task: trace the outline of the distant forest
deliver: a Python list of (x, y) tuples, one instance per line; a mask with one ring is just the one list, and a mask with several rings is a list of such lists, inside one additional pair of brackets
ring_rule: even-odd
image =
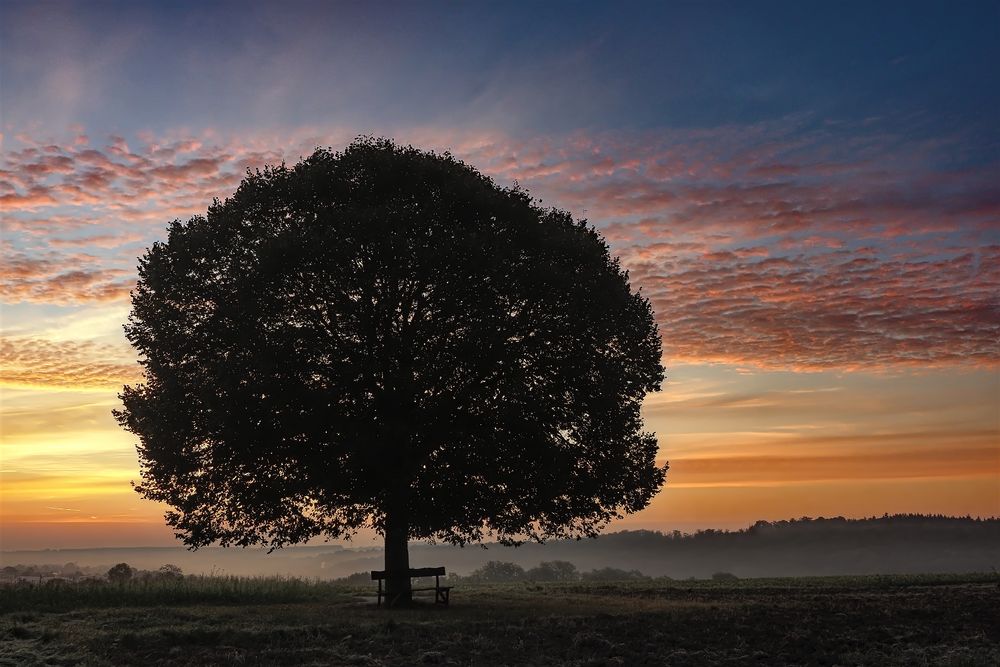
[[(650, 576), (693, 577), (704, 578), (721, 571), (744, 577), (955, 572), (982, 572), (1000, 568), (1000, 518), (949, 517), (938, 515), (901, 514), (859, 519), (806, 517), (772, 522), (760, 521), (745, 529), (733, 531), (707, 529), (688, 534), (679, 532), (629, 531), (611, 533), (594, 540), (550, 542), (544, 545), (528, 544), (514, 550), (490, 546), (488, 559), (515, 562), (525, 567), (533, 567), (543, 560), (567, 560), (582, 571), (610, 567), (639, 571)], [(456, 559), (462, 553), (452, 547), (412, 547), (413, 557), (422, 560), (446, 555)], [(471, 571), (483, 555), (467, 563), (454, 562), (456, 571)], [(425, 555), (422, 549), (433, 550)]]
[[(746, 577), (877, 574), (990, 572), (1000, 568), (1000, 519), (903, 514), (860, 519), (832, 518), (804, 518), (771, 522), (759, 521), (748, 528), (732, 531), (707, 529), (693, 533), (645, 531), (625, 531), (606, 534), (594, 539), (530, 543), (514, 548), (493, 544), (464, 547), (415, 543), (410, 548), (411, 567), (444, 565), (450, 573), (469, 575), (491, 561), (513, 563), (528, 571), (544, 562), (561, 561), (572, 563), (580, 573), (611, 568), (657, 577), (706, 578), (720, 572)], [(338, 544), (286, 548), (270, 554), (257, 550), (206, 548), (191, 553), (182, 548), (55, 550), (0, 553), (0, 564), (51, 564), (59, 569), (69, 563), (106, 569), (117, 562), (152, 571), (167, 563), (179, 565), (185, 573), (219, 573), (241, 575), (278, 574), (331, 579), (385, 567), (380, 547), (350, 548)]]

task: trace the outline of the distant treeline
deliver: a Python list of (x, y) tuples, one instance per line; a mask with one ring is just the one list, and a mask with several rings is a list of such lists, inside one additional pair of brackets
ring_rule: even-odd
[(984, 526), (1000, 527), (1000, 518), (996, 517), (983, 518), (967, 516), (959, 517), (937, 514), (922, 514), (902, 513), (853, 519), (840, 516), (828, 518), (822, 517), (815, 518), (805, 517), (774, 521), (761, 520), (746, 528), (734, 531), (707, 529), (689, 533), (674, 531), (670, 533), (661, 533), (657, 531), (626, 531), (627, 534), (658, 534), (670, 539), (691, 540), (717, 537), (721, 535), (758, 535), (762, 533), (779, 534), (816, 534), (832, 531), (856, 531), (860, 529), (884, 532), (888, 529), (897, 530), (910, 528), (923, 532), (929, 527), (944, 528), (950, 531), (961, 531), (965, 529), (978, 534)]
[(572, 562), (581, 572), (611, 567), (656, 577), (705, 578), (723, 571), (741, 577), (915, 573), (983, 572), (1000, 567), (1000, 518), (949, 517), (938, 515), (899, 514), (859, 519), (810, 517), (770, 522), (761, 520), (745, 529), (732, 531), (708, 529), (691, 533), (638, 530), (611, 533), (592, 540), (550, 542), (544, 545), (528, 544), (514, 550), (491, 545), (485, 555), (473, 549), (458, 550), (450, 547), (413, 547), (411, 560), (442, 562), (461, 573), (470, 573), (488, 560), (504, 559), (530, 569), (542, 561), (562, 560)]
[(80, 566), (71, 561), (61, 565), (51, 563), (6, 565), (0, 568), (0, 583), (9, 583), (16, 580), (31, 579), (49, 580), (54, 579), (69, 581), (103, 579), (114, 582), (119, 582), (132, 580), (143, 581), (154, 579), (175, 579), (183, 577), (183, 570), (174, 564), (165, 564), (156, 570), (144, 570), (132, 567), (126, 563), (120, 563), (106, 569), (101, 566)]
[(610, 534), (601, 539), (613, 539), (623, 544), (648, 544), (655, 543), (686, 544), (715, 544), (721, 541), (731, 545), (768, 543), (777, 545), (786, 542), (800, 545), (805, 542), (835, 540), (845, 542), (897, 544), (900, 539), (937, 540), (980, 540), (985, 536), (1000, 537), (1000, 518), (956, 517), (941, 515), (904, 514), (886, 514), (880, 517), (854, 519), (841, 517), (819, 518), (804, 517), (796, 519), (773, 521), (758, 521), (747, 528), (731, 531), (727, 530), (705, 529), (690, 533), (675, 531), (666, 533), (646, 530), (624, 531)]
[[(515, 563), (490, 560), (476, 570), (464, 576), (456, 573), (448, 573), (447, 580), (450, 585), (461, 582), (470, 583), (501, 583), (525, 581), (534, 582), (575, 582), (579, 581), (606, 582), (637, 581), (650, 578), (635, 569), (630, 571), (609, 567), (583, 572), (578, 571), (575, 565), (567, 561), (544, 561), (535, 567), (526, 569)], [(370, 572), (358, 572), (333, 581), (340, 583), (363, 586), (372, 584)], [(429, 585), (434, 583), (434, 577), (413, 579), (414, 585)], [(713, 576), (717, 580), (724, 576), (734, 581), (736, 576), (726, 573), (719, 573)]]
[[(542, 545), (530, 543), (514, 548), (489, 543), (486, 548), (414, 543), (410, 549), (411, 567), (446, 566), (449, 575), (483, 577), (482, 569), (490, 561), (514, 564), (535, 580), (545, 575), (537, 569), (544, 563), (571, 563), (581, 578), (638, 573), (649, 577), (708, 578), (717, 573), (731, 573), (739, 578), (823, 575), (944, 573), (988, 572), (1000, 568), (1000, 519), (899, 514), (860, 519), (807, 517), (772, 522), (760, 521), (746, 528), (732, 531), (708, 529), (690, 533), (640, 530), (609, 533), (595, 539), (551, 541)], [(286, 548), (269, 554), (262, 550), (207, 548), (192, 552), (180, 548), (64, 550), (0, 553), (0, 579), (18, 576), (105, 577), (109, 567), (122, 561), (137, 569), (155, 571), (165, 563), (174, 563), (186, 573), (252, 576), (275, 575), (331, 579), (384, 568), (384, 555), (379, 547), (347, 548), (337, 545)]]

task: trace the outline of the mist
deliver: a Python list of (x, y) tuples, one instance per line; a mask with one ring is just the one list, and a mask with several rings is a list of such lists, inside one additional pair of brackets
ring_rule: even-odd
[[(410, 567), (445, 566), (449, 573), (467, 575), (491, 560), (515, 563), (528, 570), (544, 561), (570, 561), (581, 572), (605, 568), (639, 571), (650, 577), (707, 578), (718, 572), (727, 572), (742, 578), (833, 575), (984, 572), (1000, 566), (1000, 518), (894, 515), (866, 519), (820, 518), (758, 523), (738, 531), (703, 530), (693, 533), (642, 531), (614, 532), (594, 539), (553, 541), (542, 544), (530, 543), (515, 547), (492, 544), (465, 547), (410, 543)], [(179, 566), (187, 574), (247, 576), (286, 576), (316, 579), (334, 579), (385, 567), (382, 547), (329, 545), (291, 547), (268, 553), (264, 549), (207, 547), (193, 552), (182, 547), (26, 550), (0, 552), (0, 566), (34, 565), (47, 574), (71, 564), (97, 572), (123, 561), (137, 569), (154, 570), (167, 563)]]

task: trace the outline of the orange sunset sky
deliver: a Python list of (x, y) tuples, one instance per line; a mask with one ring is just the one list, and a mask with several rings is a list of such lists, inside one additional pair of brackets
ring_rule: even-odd
[(204, 213), (213, 198), (231, 194), (247, 169), (298, 159), (318, 146), (342, 147), (359, 134), (383, 135), (427, 149), (448, 150), (505, 186), (517, 182), (534, 196), (595, 223), (655, 308), (669, 381), (644, 404), (645, 417), (671, 467), (666, 486), (647, 509), (611, 527), (691, 530), (802, 516), (865, 516), (907, 512), (996, 517), (1000, 510), (1000, 131), (988, 112), (1000, 105), (1000, 55), (973, 3), (908, 15), (907, 29), (884, 32), (906, 8), (886, 3), (861, 22), (847, 10), (807, 17), (736, 4), (721, 18), (703, 6), (631, 5), (628, 12), (556, 3), (518, 22), (486, 5), (398, 7), (386, 17), (349, 6), (292, 3), (279, 14), (270, 4), (94, 3), (84, 4), (5, 2), (0, 9), (2, 267), (0, 271), (0, 549), (176, 544), (157, 505), (131, 491), (139, 472), (133, 439), (110, 416), (122, 384), (138, 381), (139, 368), (122, 332), (139, 257), (173, 219)]

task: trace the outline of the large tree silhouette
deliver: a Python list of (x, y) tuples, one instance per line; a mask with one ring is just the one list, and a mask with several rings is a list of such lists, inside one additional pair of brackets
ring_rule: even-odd
[(279, 166), (248, 174), (232, 198), (211, 204), (206, 216), (170, 224), (167, 242), (154, 244), (141, 259), (126, 332), (144, 367), (144, 383), (124, 388), (118, 422), (139, 437), (140, 495), (172, 506), (165, 520), (188, 545), (286, 545), (317, 537), (345, 537), (368, 525), (384, 536), (390, 600), (409, 600), (407, 539), (433, 539), (462, 544), (490, 537), (504, 541), (595, 535), (610, 519), (644, 508), (664, 482), (666, 467), (655, 465), (656, 437), (643, 429), (639, 406), (647, 392), (658, 390), (663, 377), (660, 340), (648, 301), (630, 289), (628, 278), (597, 231), (560, 210), (541, 209), (522, 189), (503, 188), (458, 160), (381, 140), (360, 139), (339, 154), (321, 149), (293, 167)]

